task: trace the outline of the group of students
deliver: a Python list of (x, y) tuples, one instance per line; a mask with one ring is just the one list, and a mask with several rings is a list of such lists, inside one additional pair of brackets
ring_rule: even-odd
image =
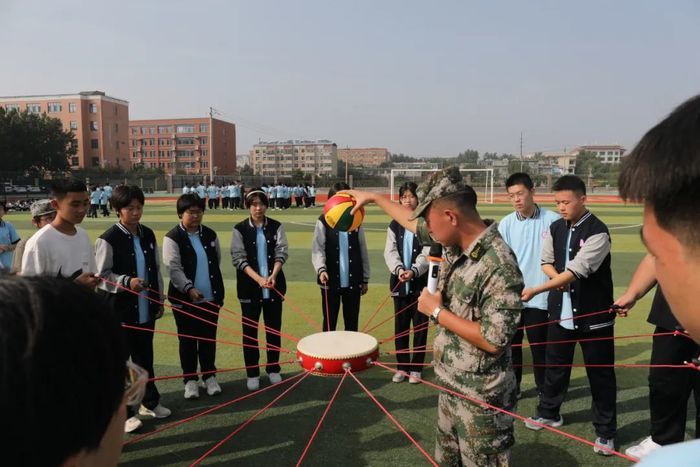
[(110, 200), (113, 188), (108, 181), (103, 186), (95, 185), (90, 189), (90, 210), (87, 217), (94, 218), (98, 218), (98, 208), (101, 209), (101, 213), (103, 217), (108, 217), (110, 214)]
[(182, 194), (197, 194), (201, 199), (206, 199), (209, 209), (218, 209), (220, 205), (224, 209), (233, 210), (244, 209), (242, 194), (246, 191), (242, 181), (238, 180), (232, 183), (225, 182), (219, 186), (215, 182), (211, 182), (206, 186), (200, 182), (196, 187), (193, 183), (191, 187), (188, 182), (185, 182), (182, 188)]

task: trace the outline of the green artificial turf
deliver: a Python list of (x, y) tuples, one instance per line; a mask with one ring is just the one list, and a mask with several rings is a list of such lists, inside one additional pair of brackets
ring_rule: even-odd
[[(353, 380), (348, 376), (305, 459), (304, 465), (421, 465), (429, 463)], [(295, 465), (341, 378), (310, 376), (208, 457), (205, 464), (266, 465)], [(285, 384), (125, 447), (122, 459), (123, 465), (183, 465), (193, 462), (288, 388)], [(321, 323), (321, 297), (310, 261), (310, 247), (314, 223), (322, 209), (292, 209), (267, 213), (283, 223), (289, 237), (290, 255), (284, 269), (289, 283), (288, 300), (283, 312), (283, 332), (301, 338), (316, 331), (295, 311), (295, 307)], [(437, 392), (426, 385), (391, 384), (391, 373), (378, 367), (356, 375), (432, 457), (434, 450)], [(532, 432), (516, 421), (516, 443), (512, 450), (512, 466), (629, 465), (628, 460), (595, 456), (591, 447), (547, 431)], [(640, 206), (592, 205), (591, 210), (610, 226), (613, 240), (613, 269), (616, 295), (621, 295), (644, 252), (639, 236)], [(617, 370), (618, 394), (618, 450), (622, 451), (648, 435), (648, 409), (647, 368), (621, 368)], [(216, 405), (246, 395), (244, 371), (219, 373), (223, 393), (211, 398), (203, 391), (200, 400), (185, 401), (181, 379), (160, 381), (161, 403), (174, 411), (170, 419), (146, 421), (140, 433), (192, 416)], [(382, 259), (388, 218), (376, 208), (369, 208), (363, 225), (367, 234), (372, 270), (369, 293), (362, 299), (360, 328), (388, 294), (388, 271)], [(592, 441), (595, 437), (591, 423), (590, 394), (584, 368), (574, 368), (566, 402), (561, 409), (565, 422), (562, 430)], [(203, 222), (217, 231), (222, 245), (222, 265), (227, 291), (225, 308), (236, 313), (240, 309), (235, 295), (235, 276), (229, 254), (232, 225), (246, 217), (244, 212), (207, 211)], [(156, 374), (160, 376), (181, 374), (176, 337), (158, 334), (155, 338)], [(147, 202), (143, 222), (154, 230), (159, 241), (177, 221), (173, 202)], [(615, 341), (617, 363), (649, 363), (651, 337)], [(653, 332), (653, 327), (645, 322), (651, 299), (647, 295), (626, 319), (619, 319), (615, 332), (619, 336)], [(217, 366), (221, 370), (243, 366), (241, 347), (219, 344), (217, 351)], [(525, 397), (519, 402), (518, 413), (530, 417), (536, 406), (532, 373), (526, 368), (522, 385)], [(225, 310), (220, 317), (218, 339), (240, 342), (240, 324)], [(85, 219), (82, 225), (93, 239), (103, 232), (115, 218)], [(11, 213), (6, 217), (24, 237), (33, 231), (27, 213)], [(508, 205), (483, 205), (479, 207), (483, 217), (499, 219), (511, 211)], [(393, 336), (393, 319), (370, 333), (379, 338)], [(170, 310), (158, 323), (157, 329), (176, 331)], [(393, 314), (393, 305), (389, 299), (372, 323), (377, 323)], [(282, 365), (286, 379), (300, 372), (296, 363)], [(294, 342), (284, 338), (282, 347), (294, 351)], [(426, 369), (423, 376), (433, 382), (433, 371)], [(379, 360), (394, 361), (392, 354), (382, 354)], [(380, 346), (383, 352), (394, 349), (391, 343)], [(291, 360), (294, 355), (282, 353), (281, 361)], [(524, 351), (525, 363), (530, 363), (529, 350)], [(263, 372), (261, 388), (269, 384)], [(583, 362), (577, 350), (576, 363)]]

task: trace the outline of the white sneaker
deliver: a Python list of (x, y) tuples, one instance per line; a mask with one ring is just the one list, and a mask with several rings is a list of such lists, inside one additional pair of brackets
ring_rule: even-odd
[(142, 404), (139, 409), (139, 415), (146, 417), (153, 418), (157, 418), (159, 419), (166, 418), (171, 415), (171, 410), (159, 404), (151, 410), (144, 406)]
[(410, 373), (409, 380), (409, 384), (417, 384), (421, 382), (420, 380), (422, 377), (421, 372), (413, 371), (411, 372)]
[(625, 454), (629, 456), (641, 459), (662, 446), (654, 441), (650, 435), (638, 444), (628, 448), (625, 450)]
[(199, 388), (196, 381), (190, 379), (185, 385), (184, 398), (189, 400), (192, 399), (199, 399)]
[(615, 449), (614, 443), (614, 439), (608, 439), (600, 437), (597, 437), (595, 441), (593, 449), (595, 453), (605, 456), (610, 456), (614, 454), (608, 450), (600, 449), (601, 446), (611, 450)]
[(282, 380), (280, 373), (269, 373), (268, 375), (270, 383), (272, 384), (276, 384), (281, 382)]
[(213, 376), (205, 380), (206, 389), (209, 396), (213, 396), (214, 395), (219, 394), (223, 391), (222, 390), (216, 379), (217, 378)]
[(130, 433), (135, 431), (142, 427), (143, 423), (142, 421), (134, 416), (129, 418), (125, 421), (124, 430), (125, 433)]
[(398, 372), (394, 374), (392, 378), (392, 382), (396, 383), (400, 383), (404, 381), (405, 379), (405, 374), (400, 372)]
[(250, 391), (255, 391), (259, 389), (260, 385), (260, 378), (258, 377), (248, 377), (247, 380), (247, 389)]
[[(540, 417), (530, 417), (526, 419), (525, 424), (526, 428), (537, 431), (544, 429), (542, 425), (550, 426), (556, 428), (563, 426), (563, 418), (561, 414), (557, 420)], [(536, 422), (540, 424), (530, 423)]]

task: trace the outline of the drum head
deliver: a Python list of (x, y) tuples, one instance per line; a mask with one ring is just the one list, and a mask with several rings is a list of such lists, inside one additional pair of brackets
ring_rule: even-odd
[(372, 336), (364, 333), (348, 331), (332, 331), (313, 334), (305, 337), (297, 343), (297, 355), (303, 368), (318, 374), (344, 374), (346, 367), (353, 371), (360, 371), (368, 368), (378, 355), (378, 341)]

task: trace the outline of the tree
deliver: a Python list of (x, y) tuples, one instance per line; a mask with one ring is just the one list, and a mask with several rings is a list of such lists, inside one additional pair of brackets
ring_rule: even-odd
[(590, 174), (595, 177), (602, 174), (604, 171), (603, 164), (593, 152), (585, 151), (581, 151), (576, 157), (576, 167), (575, 172), (582, 177), (586, 177)]
[(3, 169), (9, 171), (28, 172), (33, 175), (39, 175), (46, 172), (63, 171), (69, 169), (68, 158), (77, 153), (77, 139), (71, 130), (63, 130), (61, 120), (49, 117), (45, 114), (39, 115), (26, 111), (8, 110), (0, 107), (0, 156)]
[(247, 164), (245, 164), (239, 171), (239, 175), (244, 176), (250, 176), (254, 175), (253, 169)]
[(457, 158), (457, 164), (469, 164), (474, 165), (478, 163), (479, 155), (478, 151), (470, 149), (468, 149), (459, 154)]

